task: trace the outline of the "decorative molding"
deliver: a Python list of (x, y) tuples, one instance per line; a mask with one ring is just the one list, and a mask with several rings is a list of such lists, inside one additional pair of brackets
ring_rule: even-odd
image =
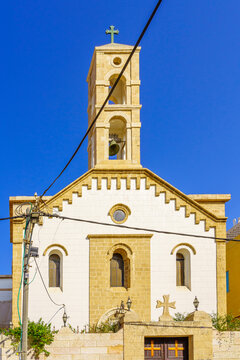
[[(129, 207), (126, 205), (120, 203), (115, 205), (109, 210), (108, 216), (109, 214), (111, 218), (114, 223), (119, 224), (125, 223), (127, 220), (129, 215), (131, 215), (131, 211)], [(125, 214), (125, 218), (121, 221), (119, 221), (115, 220), (114, 215), (115, 211), (117, 211), (118, 210), (122, 210)]]
[(119, 308), (117, 307), (113, 308), (112, 308), (106, 311), (100, 318), (97, 324), (97, 326), (99, 326), (103, 323), (104, 323), (110, 318), (116, 314), (117, 310), (119, 310)]
[(102, 239), (106, 238), (117, 239), (125, 239), (138, 238), (142, 238), (147, 239), (145, 238), (150, 238), (154, 235), (152, 234), (90, 234), (86, 237), (89, 239)]
[(196, 251), (195, 249), (191, 244), (187, 243), (180, 243), (178, 244), (172, 249), (170, 254), (173, 255), (175, 251), (178, 247), (183, 246), (189, 247), (192, 251), (194, 255), (196, 255)]
[(54, 207), (61, 211), (63, 207), (63, 201), (67, 201), (70, 205), (72, 202), (72, 197), (73, 193), (77, 193), (80, 198), (82, 195), (82, 187), (85, 186), (88, 190), (92, 190), (92, 180), (97, 178), (97, 190), (101, 190), (102, 186), (102, 179), (107, 179), (107, 189), (110, 190), (112, 185), (112, 179), (116, 179), (117, 183), (117, 190), (121, 190), (121, 179), (126, 179), (126, 187), (129, 191), (131, 187), (131, 181), (132, 179), (136, 180), (136, 190), (140, 190), (140, 183), (143, 178), (145, 181), (145, 188), (149, 190), (151, 186), (155, 188), (155, 196), (159, 196), (161, 193), (165, 193), (165, 203), (169, 203), (171, 200), (175, 200), (175, 208), (177, 212), (181, 207), (185, 207), (185, 216), (188, 217), (193, 213), (195, 216), (195, 224), (199, 224), (201, 220), (205, 222), (205, 230), (208, 231), (211, 227), (216, 228), (217, 224), (226, 222), (226, 217), (218, 217), (203, 207), (198, 203), (159, 177), (148, 169), (132, 169), (128, 168), (124, 169), (114, 169), (114, 167), (109, 169), (97, 169), (93, 168), (51, 198), (46, 203), (51, 210)]
[(47, 252), (50, 248), (57, 247), (61, 248), (65, 253), (66, 256), (68, 256), (68, 252), (66, 248), (62, 245), (58, 244), (53, 244), (49, 245), (45, 250), (44, 249), (43, 256), (45, 256)]
[(123, 243), (116, 243), (118, 244), (114, 244), (108, 251), (107, 254), (111, 259), (115, 251), (119, 249), (123, 249), (127, 254), (128, 257), (131, 257), (132, 256), (132, 252), (131, 248), (127, 245)]

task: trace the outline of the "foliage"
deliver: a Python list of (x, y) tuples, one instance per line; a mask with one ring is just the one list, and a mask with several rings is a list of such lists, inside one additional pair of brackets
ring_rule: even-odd
[[(240, 331), (240, 319), (234, 317), (233, 315), (229, 314), (221, 316), (217, 314), (213, 313), (215, 314), (211, 314), (212, 322), (213, 327), (217, 330), (220, 331)], [(177, 321), (184, 321), (186, 318), (188, 314), (184, 313), (178, 313), (180, 312), (176, 313), (175, 312), (174, 320)]]
[(71, 329), (73, 333), (77, 333), (78, 332), (74, 327), (69, 324), (68, 323), (68, 327), (70, 328), (70, 331)]
[(175, 313), (175, 314), (173, 318), (174, 321), (184, 321), (186, 318), (188, 314), (186, 313), (182, 313), (179, 312)]
[(111, 332), (116, 333), (120, 328), (120, 326), (119, 321), (113, 321), (109, 320), (105, 322), (100, 324), (101, 325), (94, 324), (86, 326), (84, 330), (81, 331), (81, 333), (109, 333)]
[[(45, 345), (50, 345), (54, 339), (54, 335), (55, 331), (51, 331), (51, 324), (47, 325), (41, 318), (38, 322), (30, 321), (28, 323), (28, 348), (33, 350), (33, 354), (37, 359), (42, 352), (45, 356), (49, 356), (51, 354), (45, 349)], [(15, 349), (18, 347), (21, 339), (21, 328), (20, 326), (8, 329), (2, 329), (1, 332), (7, 336), (10, 336), (12, 344)]]
[(219, 331), (240, 331), (240, 319), (234, 317), (233, 315), (229, 314), (221, 316), (217, 314), (213, 314), (211, 315), (212, 319), (212, 323), (214, 328)]

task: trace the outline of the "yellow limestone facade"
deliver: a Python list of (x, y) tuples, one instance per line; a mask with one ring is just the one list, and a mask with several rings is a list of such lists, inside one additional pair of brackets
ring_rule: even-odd
[[(170, 308), (170, 317), (176, 312), (192, 313), (193, 309), (193, 300), (196, 295), (200, 302), (200, 310), (208, 313), (215, 312), (226, 314), (226, 248), (225, 241), (215, 238), (226, 238), (225, 203), (230, 199), (230, 195), (186, 195), (149, 170), (142, 167), (140, 161), (140, 99), (139, 58), (140, 48), (138, 48), (112, 96), (91, 130), (88, 140), (88, 171), (55, 195), (44, 198), (43, 211), (50, 213), (83, 220), (79, 221), (65, 220), (43, 216), (39, 224), (35, 225), (33, 236), (33, 245), (39, 248), (38, 264), (49, 293), (56, 303), (66, 305), (70, 325), (82, 329), (87, 324), (99, 323), (113, 317), (123, 300), (125, 305), (128, 298), (132, 301), (132, 312), (141, 326), (130, 320), (124, 329), (132, 341), (141, 347), (138, 358), (131, 346), (131, 340), (127, 340), (125, 350), (127, 359), (143, 358), (143, 341), (145, 336), (187, 336), (191, 345), (191, 359), (204, 359), (201, 348), (197, 354), (198, 343), (196, 337), (201, 331), (201, 321), (196, 325), (193, 320), (179, 328), (170, 321), (166, 326), (158, 321), (160, 313), (156, 305), (163, 295), (170, 294), (171, 301), (175, 301), (175, 308)], [(131, 46), (116, 44), (109, 44), (95, 48), (88, 76), (88, 122), (90, 126), (131, 51)], [(56, 311), (56, 306), (50, 302), (33, 263), (30, 269), (30, 283), (29, 318), (35, 320), (42, 318), (47, 323)], [(17, 306), (16, 302), (21, 276), (22, 243), (24, 220), (11, 220), (11, 241), (13, 245), (12, 280), (13, 293), (12, 312), (14, 325), (18, 323)], [(51, 255), (57, 255), (59, 259), (59, 271), (60, 281), (55, 287), (49, 285)], [(10, 197), (10, 216), (14, 215), (15, 209), (19, 204), (33, 202), (34, 197)], [(177, 281), (177, 257), (179, 253), (184, 260), (184, 272), (181, 285)], [(58, 329), (62, 324), (62, 312), (51, 321)], [(109, 145), (114, 144), (119, 148), (116, 156), (109, 156)], [(114, 266), (119, 266), (117, 270), (118, 284), (114, 283)], [(211, 346), (208, 350), (208, 359), (212, 358)], [(203, 335), (208, 337), (209, 325)]]
[[(130, 62), (113, 93), (108, 103), (97, 120), (89, 136), (88, 147), (88, 164), (89, 168), (108, 168), (128, 166), (129, 168), (140, 167), (140, 111), (141, 107), (140, 102), (139, 58), (140, 48), (137, 48)], [(96, 47), (92, 59), (87, 79), (88, 83), (88, 125), (90, 126), (93, 120), (100, 109), (118, 75), (132, 50), (132, 46), (115, 44), (110, 44), (104, 46)], [(109, 159), (109, 141), (112, 137), (115, 134), (120, 141), (120, 149), (116, 160)]]
[(227, 263), (226, 269), (228, 278), (227, 305), (227, 311), (235, 317), (240, 318), (240, 299), (239, 280), (239, 276), (240, 266), (239, 262), (240, 252), (240, 248), (239, 244), (240, 240), (240, 221), (227, 231), (227, 239), (232, 239), (239, 240), (235, 242), (231, 241), (228, 242), (226, 247), (227, 249), (226, 253)]

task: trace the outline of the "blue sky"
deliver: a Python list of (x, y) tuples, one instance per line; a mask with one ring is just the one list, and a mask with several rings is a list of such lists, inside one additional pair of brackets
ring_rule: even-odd
[[(226, 205), (226, 214), (229, 218), (228, 229), (232, 224), (233, 218), (240, 215), (239, 167), (240, 61), (240, 4), (239, 0), (204, 0), (200, 1), (184, 0), (164, 0), (141, 44), (142, 48), (140, 60), (141, 94), (142, 109), (141, 114), (141, 161), (143, 166), (150, 169), (185, 193), (232, 193), (232, 200)], [(40, 194), (60, 171), (73, 152), (87, 128), (87, 87), (86, 78), (94, 47), (110, 42), (104, 31), (110, 25), (115, 25), (120, 32), (115, 42), (133, 45), (138, 37), (157, 1), (153, 0), (102, 1), (58, 0), (14, 0), (2, 2), (0, 17), (1, 51), (0, 111), (2, 128), (1, 139), (0, 217), (9, 216), (8, 196), (33, 195), (36, 190)], [(86, 142), (71, 165), (49, 193), (54, 194), (87, 170)], [(11, 274), (11, 246), (9, 242), (9, 222), (0, 222), (1, 244), (0, 274)]]

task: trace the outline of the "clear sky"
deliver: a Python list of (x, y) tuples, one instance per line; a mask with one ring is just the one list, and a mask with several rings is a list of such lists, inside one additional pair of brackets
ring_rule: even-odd
[[(232, 218), (240, 216), (239, 166), (240, 64), (240, 0), (204, 0), (200, 1), (184, 0), (164, 0), (141, 44), (142, 48), (140, 60), (141, 90), (141, 102), (143, 106), (141, 112), (141, 164), (186, 193), (232, 193), (232, 200), (226, 205), (226, 214), (229, 218), (228, 228), (232, 226)], [(110, 38), (104, 34), (109, 25), (115, 25), (120, 32), (115, 42), (133, 45), (158, 0), (85, 1), (77, 0), (12, 0), (2, 2), (0, 17), (1, 55), (0, 59), (1, 71), (0, 92), (1, 142), (0, 217), (9, 216), (8, 197), (18, 195), (33, 195), (35, 191), (40, 194), (60, 171), (73, 152), (87, 128), (87, 86), (86, 79), (94, 46), (109, 43)], [(86, 142), (73, 162), (48, 195), (54, 194), (87, 170)], [(11, 246), (9, 242), (9, 222), (0, 222), (1, 240), (0, 274), (11, 274)]]

